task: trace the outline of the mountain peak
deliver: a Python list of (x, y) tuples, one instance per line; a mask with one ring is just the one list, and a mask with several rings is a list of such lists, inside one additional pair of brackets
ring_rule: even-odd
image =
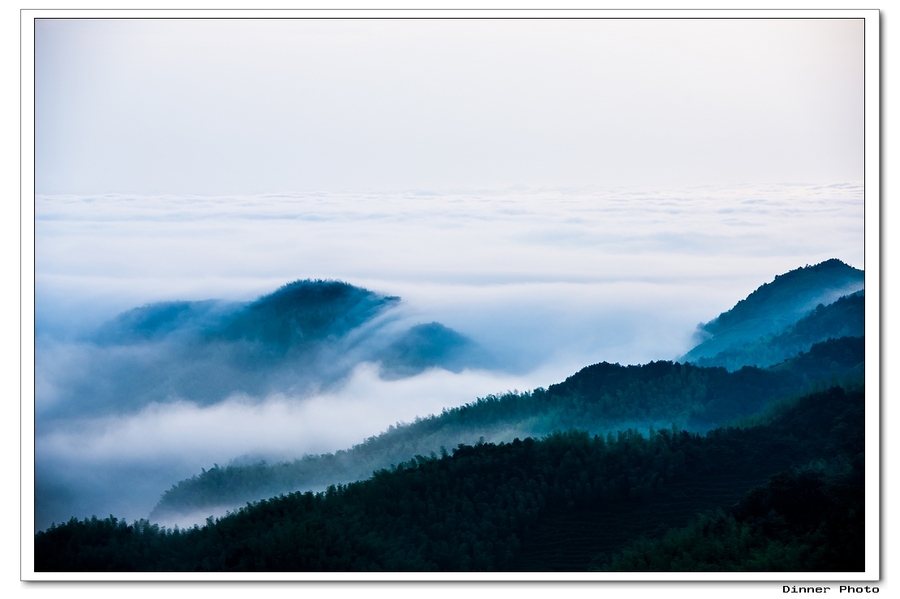
[(837, 259), (830, 259), (819, 264), (804, 266), (776, 276), (772, 282), (763, 284), (728, 311), (702, 326), (706, 332), (715, 334), (736, 326), (750, 319), (758, 319), (766, 316), (777, 319), (782, 318), (794, 321), (820, 303), (828, 304), (843, 296), (863, 288), (864, 282), (864, 272), (848, 265)]
[(765, 283), (713, 320), (699, 326), (697, 333), (699, 344), (681, 359), (693, 362), (701, 358), (712, 358), (721, 352), (782, 331), (802, 318), (819, 305), (829, 305), (841, 297), (852, 294), (864, 288), (864, 271), (855, 268), (837, 259), (833, 258), (814, 265), (807, 265), (776, 276), (771, 282)]
[(400, 298), (395, 296), (385, 296), (341, 281), (305, 279), (289, 283), (249, 304), (231, 320), (223, 332), (225, 337), (231, 339), (243, 338), (271, 343), (285, 347), (299, 343), (322, 339), (330, 335), (340, 336), (365, 322), (384, 309), (398, 302)]

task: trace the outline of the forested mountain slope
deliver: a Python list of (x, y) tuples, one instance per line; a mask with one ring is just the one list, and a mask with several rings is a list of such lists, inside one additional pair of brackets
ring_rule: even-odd
[[(864, 391), (833, 388), (797, 399), (764, 424), (746, 428), (721, 428), (702, 435), (667, 429), (644, 436), (631, 431), (599, 437), (576, 431), (554, 434), (544, 439), (457, 447), (450, 456), (420, 457), (355, 484), (331, 486), (325, 493), (298, 493), (262, 501), (200, 528), (168, 531), (143, 521), (130, 526), (113, 518), (72, 521), (34, 536), (37, 571), (114, 570), (418, 571), (423, 570), (584, 570), (625, 562), (617, 557), (641, 536), (658, 534), (687, 525), (699, 510), (728, 507), (744, 498), (732, 515), (743, 523), (755, 518), (756, 556), (782, 549), (786, 529), (800, 532), (791, 549), (804, 558), (792, 561), (811, 571), (862, 570), (863, 519), (861, 496), (864, 432)], [(778, 473), (798, 468), (844, 473), (843, 488), (819, 474), (800, 486), (809, 491), (795, 496), (793, 502), (768, 498), (766, 488), (750, 492), (756, 485), (785, 486), (784, 477), (767, 480)], [(759, 559), (740, 559), (740, 548), (720, 552), (720, 562), (699, 562), (703, 569), (756, 569)], [(825, 526), (804, 516), (804, 511), (819, 513), (831, 509)], [(771, 526), (760, 520), (766, 507)]]
[[(816, 265), (799, 268), (778, 276), (771, 282), (762, 285), (728, 311), (709, 322), (699, 326), (697, 333), (698, 344), (679, 360), (706, 365), (720, 365), (735, 369), (745, 365), (767, 366), (808, 348), (812, 343), (847, 335), (863, 335), (857, 322), (863, 316), (862, 301), (835, 310), (838, 314), (811, 314), (821, 304), (824, 308), (846, 295), (851, 295), (864, 288), (864, 272), (834, 258)], [(800, 330), (788, 330), (793, 325), (806, 316), (814, 317)]]
[(160, 338), (175, 334), (192, 334), (202, 341), (225, 340), (243, 340), (259, 342), (274, 350), (321, 341), (330, 336), (340, 337), (369, 320), (375, 315), (398, 302), (398, 297), (385, 296), (338, 281), (304, 280), (290, 283), (252, 302), (242, 303), (226, 303), (213, 300), (189, 302), (161, 302), (140, 307), (125, 312), (100, 328), (96, 335), (98, 341), (105, 344), (120, 344)]
[(604, 571), (747, 571), (764, 572), (787, 571), (863, 571), (865, 552), (865, 492), (863, 465), (861, 459), (841, 471), (831, 472), (812, 469), (776, 474), (764, 485), (753, 489), (731, 508), (710, 510), (691, 520), (687, 526), (668, 530), (660, 537), (638, 539), (613, 556), (602, 554), (596, 555), (592, 567)]
[(76, 416), (134, 412), (154, 402), (187, 401), (207, 406), (237, 395), (258, 399), (275, 392), (302, 396), (345, 379), (360, 362), (381, 362), (384, 378), (402, 378), (432, 367), (460, 370), (467, 367), (491, 368), (488, 354), (466, 337), (438, 323), (413, 325), (397, 323), (394, 309), (401, 299), (383, 295), (339, 281), (297, 280), (251, 302), (190, 301), (162, 302), (131, 309), (110, 320), (77, 346), (79, 367), (55, 371), (57, 377), (47, 382), (59, 396), (38, 408), (41, 422)]
[(745, 368), (736, 372), (668, 362), (631, 366), (603, 363), (587, 367), (564, 381), (545, 389), (482, 398), (470, 404), (391, 429), (352, 448), (332, 454), (309, 456), (288, 463), (218, 466), (176, 484), (164, 494), (151, 517), (215, 508), (240, 506), (246, 502), (298, 490), (320, 489), (330, 484), (345, 483), (369, 477), (373, 471), (463, 443), (472, 444), (481, 439), (498, 442), (519, 438), (542, 436), (557, 430), (579, 429), (602, 434), (620, 429), (676, 426), (701, 431), (757, 413), (774, 400), (807, 391), (816, 384), (862, 380), (864, 360), (863, 338), (844, 338), (815, 345), (810, 351), (771, 369)]
[(431, 367), (439, 367), (452, 372), (459, 372), (468, 366), (477, 365), (482, 368), (490, 367), (494, 362), (486, 351), (478, 346), (469, 338), (437, 322), (413, 326), (374, 356), (380, 363), (382, 378), (395, 379), (416, 375)]
[(828, 305), (819, 304), (816, 308), (792, 325), (787, 326), (778, 333), (764, 336), (745, 344), (724, 350), (712, 357), (702, 357), (692, 361), (697, 366), (722, 366), (729, 370), (736, 370), (748, 364), (763, 367), (777, 364), (803, 351), (807, 351), (817, 342), (844, 337), (860, 337), (864, 335), (865, 323), (865, 298), (863, 290), (851, 295), (842, 297)]
[[(863, 472), (865, 342), (862, 273), (835, 259), (781, 275), (705, 326), (691, 362), (652, 362), (644, 365), (594, 364), (547, 388), (487, 397), (389, 430), (347, 450), (275, 464), (219, 465), (174, 485), (163, 496), (150, 518), (243, 508), (202, 528), (166, 530), (145, 520), (130, 525), (116, 519), (71, 521), (35, 535), (38, 570), (523, 570), (743, 570), (862, 571), (864, 477)], [(384, 378), (411, 376), (433, 365), (457, 371), (472, 363), (488, 365), (491, 358), (464, 336), (436, 323), (391, 328), (391, 308), (398, 300), (339, 282), (299, 281), (253, 303), (173, 302), (132, 310), (106, 325), (89, 343), (109, 357), (110, 377), (96, 377), (118, 393), (94, 399), (95, 410), (140, 385), (202, 403), (223, 398), (227, 389), (256, 394), (336, 380), (361, 361), (378, 361)], [(144, 371), (133, 368), (129, 352), (142, 356)], [(90, 398), (89, 389), (74, 385), (70, 392)], [(151, 400), (137, 393), (127, 397), (136, 405)]]

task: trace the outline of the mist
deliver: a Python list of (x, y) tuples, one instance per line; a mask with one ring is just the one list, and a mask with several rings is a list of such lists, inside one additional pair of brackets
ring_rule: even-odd
[[(439, 414), (443, 407), (461, 405), (491, 389), (503, 390), (539, 386), (543, 380), (566, 376), (553, 370), (536, 372), (527, 377), (512, 377), (480, 372), (452, 373), (437, 369), (399, 381), (383, 381), (375, 364), (360, 365), (339, 390), (311, 397), (270, 396), (262, 399), (236, 395), (209, 407), (187, 402), (154, 404), (137, 413), (67, 421), (44, 430), (36, 437), (36, 530), (70, 518), (112, 514), (132, 520), (147, 517), (163, 492), (176, 482), (218, 464), (264, 459), (273, 462), (347, 448), (396, 424), (430, 414)], [(203, 513), (196, 522), (202, 522), (209, 513)]]
[[(696, 324), (710, 320), (777, 274), (834, 256), (862, 268), (863, 200), (859, 184), (830, 186), (737, 186), (675, 189), (487, 190), (463, 194), (336, 194), (214, 197), (132, 196), (37, 196), (36, 201), (36, 529), (77, 516), (114, 514), (130, 518), (145, 517), (164, 491), (180, 479), (238, 458), (280, 460), (346, 448), (397, 423), (406, 422), (494, 393), (548, 386), (599, 360), (626, 364), (676, 358), (690, 348)], [(290, 365), (257, 372), (257, 384), (230, 366), (227, 347), (195, 352), (176, 337), (145, 344), (104, 345), (91, 336), (122, 312), (163, 300), (250, 302), (290, 281), (311, 278), (340, 280), (400, 300), (356, 335), (381, 347), (405, 327), (436, 321), (474, 340), (493, 360), (455, 372), (435, 368), (398, 380), (385, 380), (371, 354), (338, 343), (318, 357), (321, 369)], [(152, 374), (193, 378), (216, 393), (190, 398), (153, 384)]]

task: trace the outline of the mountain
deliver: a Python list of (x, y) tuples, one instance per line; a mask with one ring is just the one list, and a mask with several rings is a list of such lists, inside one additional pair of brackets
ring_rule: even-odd
[(383, 378), (396, 379), (415, 375), (430, 367), (458, 371), (465, 367), (490, 367), (489, 356), (470, 339), (436, 322), (403, 327), (395, 309), (401, 300), (339, 281), (301, 280), (286, 285), (251, 302), (177, 301), (154, 303), (129, 310), (108, 321), (77, 346), (79, 368), (57, 369), (49, 386), (59, 395), (54, 402), (41, 406), (38, 413), (42, 422), (68, 417), (137, 411), (148, 404), (184, 400), (207, 406), (238, 394), (260, 398), (275, 392), (302, 396), (342, 382), (362, 362), (380, 363)]
[(627, 366), (605, 363), (595, 364), (546, 389), (488, 397), (406, 425), (394, 427), (351, 448), (331, 454), (308, 456), (289, 462), (218, 466), (179, 482), (165, 492), (152, 514), (153, 519), (241, 505), (250, 501), (294, 491), (322, 488), (330, 484), (346, 483), (367, 478), (372, 472), (407, 460), (416, 455), (426, 455), (464, 443), (476, 443), (479, 439), (497, 442), (509, 441), (516, 437), (539, 437), (561, 430), (581, 429), (597, 435), (633, 427), (678, 427), (702, 431), (756, 414), (774, 401), (837, 380), (862, 381), (865, 346), (861, 338), (844, 338), (817, 344), (810, 351), (768, 370), (747, 367), (736, 372), (669, 362)]
[(439, 367), (452, 372), (459, 372), (468, 366), (489, 364), (490, 360), (486, 353), (470, 339), (436, 322), (413, 326), (380, 353), (379, 358), (383, 378), (394, 379), (416, 375), (428, 368)]
[[(181, 481), (165, 493), (152, 513), (155, 517), (237, 505), (281, 493), (364, 479), (373, 471), (421, 455), (481, 439), (498, 442), (576, 428), (598, 433), (636, 426), (642, 428), (674, 425), (699, 432), (753, 415), (780, 398), (837, 381), (862, 381), (864, 374), (864, 291), (835, 299), (835, 295), (861, 284), (862, 272), (834, 259), (818, 265), (794, 270), (763, 286), (705, 327), (717, 335), (695, 353), (727, 340), (736, 344), (710, 358), (700, 358), (691, 363), (654, 362), (636, 367), (605, 363), (589, 366), (547, 389), (489, 397), (389, 430), (350, 449), (271, 465), (265, 463), (216, 466), (192, 478)], [(472, 352), (469, 340), (436, 323), (414, 327), (381, 353), (384, 376), (407, 376), (435, 363), (452, 370), (459, 367), (453, 352)], [(747, 335), (773, 329), (778, 331), (754, 338), (752, 342), (737, 344), (738, 332)], [(814, 306), (812, 310), (804, 311), (816, 299), (831, 302)], [(757, 361), (768, 368), (747, 367), (747, 362)]]
[(129, 310), (101, 327), (93, 338), (104, 345), (129, 344), (161, 340), (169, 336), (191, 334), (202, 342), (249, 341), (280, 351), (285, 351), (330, 338), (341, 337), (397, 303), (400, 297), (385, 296), (338, 281), (304, 280), (290, 283), (267, 295), (249, 303), (227, 303), (214, 300), (161, 302)]
[(762, 285), (730, 310), (721, 314), (715, 319), (698, 327), (697, 336), (699, 343), (679, 360), (710, 366), (724, 366), (732, 370), (748, 365), (767, 366), (781, 361), (799, 351), (806, 351), (813, 343), (850, 334), (861, 335), (864, 327), (864, 302), (860, 296), (825, 312), (817, 312), (819, 305), (824, 309), (843, 296), (854, 295), (864, 288), (864, 272), (834, 258), (813, 266), (802, 267), (778, 276), (771, 282)]
[(792, 325), (789, 325), (776, 334), (766, 335), (751, 342), (726, 349), (711, 357), (702, 357), (691, 362), (701, 366), (721, 366), (733, 371), (747, 365), (764, 367), (777, 364), (803, 351), (807, 351), (817, 342), (845, 337), (863, 337), (865, 328), (865, 303), (864, 290), (842, 297), (830, 305), (819, 304), (816, 308)]
[[(584, 571), (592, 568), (642, 570), (739, 570), (864, 571), (864, 391), (834, 388), (794, 400), (766, 422), (755, 426), (719, 428), (702, 435), (667, 428), (644, 436), (631, 430), (603, 436), (574, 431), (496, 444), (459, 445), (452, 453), (416, 458), (350, 485), (331, 485), (324, 493), (295, 493), (261, 501), (198, 528), (166, 530), (142, 520), (130, 525), (115, 518), (72, 520), (35, 534), (35, 570), (42, 571)], [(717, 509), (722, 515), (696, 520), (697, 513)]]
[[(200, 528), (166, 530), (143, 519), (131, 525), (113, 518), (70, 521), (35, 534), (35, 562), (38, 570), (330, 570), (558, 571), (563, 570), (735, 570), (862, 571), (864, 512), (864, 296), (860, 271), (834, 260), (779, 276), (700, 329), (707, 338), (696, 347), (697, 360), (728, 359), (728, 367), (661, 361), (642, 365), (594, 364), (545, 389), (487, 397), (387, 431), (347, 450), (275, 464), (217, 465), (175, 485), (165, 493), (151, 516), (232, 508), (256, 501)], [(174, 302), (130, 314), (108, 330), (99, 347), (120, 335), (121, 347), (167, 346), (214, 349), (231, 357), (253, 355), (262, 365), (282, 361), (293, 378), (300, 367), (316, 372), (366, 357), (380, 362), (383, 377), (407, 376), (431, 367), (460, 368), (480, 350), (470, 340), (437, 323), (418, 325), (391, 336), (374, 335), (389, 298), (343, 289), (300, 285), (252, 310), (216, 303)], [(771, 367), (736, 366), (745, 359), (771, 361)], [(248, 373), (260, 365), (251, 362), (240, 366)]]
[(245, 341), (257, 343), (280, 352), (306, 347), (318, 342), (344, 337), (351, 331), (372, 320), (375, 316), (399, 302), (400, 298), (395, 296), (385, 296), (338, 281), (294, 281), (251, 303), (225, 320), (220, 327), (207, 331), (208, 340)]
[(204, 301), (182, 301), (160, 302), (128, 310), (103, 325), (90, 337), (91, 341), (103, 346), (130, 345), (158, 341), (172, 335), (197, 335), (206, 330), (218, 326), (225, 317), (239, 310), (245, 304), (226, 303), (213, 300)]

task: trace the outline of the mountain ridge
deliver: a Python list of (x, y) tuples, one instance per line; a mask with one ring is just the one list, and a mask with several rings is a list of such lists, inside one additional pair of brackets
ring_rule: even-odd
[(217, 466), (191, 478), (180, 481), (165, 492), (151, 514), (156, 518), (229, 504), (234, 507), (269, 496), (363, 479), (378, 469), (462, 443), (475, 443), (481, 438), (493, 442), (508, 441), (515, 437), (539, 437), (555, 431), (578, 428), (594, 434), (634, 427), (667, 427), (673, 424), (688, 430), (703, 431), (753, 415), (776, 400), (835, 380), (863, 380), (860, 364), (865, 358), (862, 338), (844, 338), (815, 345), (810, 352), (767, 370), (749, 367), (731, 373), (720, 367), (705, 367), (661, 361), (642, 365), (594, 364), (545, 389), (480, 398), (471, 403), (389, 429), (345, 450), (271, 464)]
[(411, 324), (396, 310), (401, 298), (374, 292), (339, 280), (295, 280), (250, 302), (229, 302), (217, 300), (155, 302), (124, 311), (97, 328), (78, 347), (84, 368), (62, 373), (54, 385), (61, 397), (40, 410), (42, 422), (74, 415), (134, 412), (150, 404), (183, 400), (208, 406), (238, 394), (260, 399), (274, 392), (302, 397), (341, 383), (363, 362), (379, 363), (382, 379), (410, 378), (431, 367), (458, 372), (464, 368), (494, 368), (489, 354), (469, 338), (441, 324)]
[[(742, 555), (713, 556), (708, 567), (778, 569), (769, 549), (789, 554), (798, 570), (863, 570), (857, 549), (862, 543), (865, 340), (864, 336), (864, 290), (842, 293), (864, 282), (863, 273), (836, 259), (779, 275), (703, 326), (702, 361), (737, 356), (728, 366), (659, 360), (642, 365), (592, 364), (546, 389), (492, 396), (396, 427), (345, 451), (307, 457), (288, 463), (218, 467), (177, 483), (163, 495), (150, 518), (187, 506), (202, 510), (212, 504), (255, 502), (199, 528), (166, 530), (143, 519), (131, 526), (112, 518), (67, 522), (36, 534), (36, 561), (43, 570), (115, 569), (310, 570), (520, 570), (651, 569), (674, 542), (697, 563), (704, 563), (710, 521), (735, 547), (754, 539)], [(399, 298), (378, 296), (347, 284), (297, 281), (237, 309), (241, 317), (210, 327), (213, 340), (297, 355), (311, 344), (338, 339)], [(413, 326), (381, 350), (383, 375), (397, 368), (416, 374), (471, 341), (434, 321)], [(217, 319), (219, 304), (172, 302), (128, 316), (136, 327), (132, 340), (151, 342)], [(769, 361), (790, 355), (766, 368), (739, 364), (757, 351)], [(699, 510), (731, 506), (731, 513), (687, 520)], [(323, 492), (301, 492), (315, 482)], [(652, 543), (638, 539), (648, 534), (661, 540)]]
[[(720, 564), (736, 570), (757, 570), (760, 555), (770, 554), (769, 568), (777, 568), (780, 547), (790, 542), (790, 557), (805, 571), (863, 571), (864, 390), (835, 387), (801, 397), (770, 422), (753, 426), (718, 428), (703, 435), (666, 428), (644, 436), (631, 430), (602, 436), (575, 430), (498, 444), (480, 442), (428, 457), (418, 456), (361, 482), (330, 486), (322, 493), (292, 493), (253, 503), (219, 519), (209, 518), (203, 527), (164, 529), (143, 519), (130, 525), (115, 518), (71, 520), (35, 534), (35, 569), (43, 571), (115, 570), (300, 571), (584, 571), (634, 554), (629, 542), (684, 527), (701, 510), (729, 508), (736, 518), (754, 523), (752, 552), (735, 555), (730, 546), (715, 548), (706, 571)], [(840, 480), (814, 473), (820, 463), (840, 465), (847, 473)], [(655, 570), (656, 564), (632, 562), (627, 569)], [(778, 473), (800, 469), (810, 473), (797, 477)], [(818, 526), (823, 517), (830, 527)]]
[[(819, 305), (829, 306), (843, 296), (848, 296), (864, 289), (864, 272), (848, 265), (837, 259), (830, 259), (815, 265), (801, 267), (775, 277), (771, 282), (764, 283), (728, 310), (709, 322), (700, 324), (695, 335), (698, 343), (678, 360), (698, 363), (702, 359), (706, 365), (725, 365), (714, 360), (717, 355), (729, 352), (738, 353), (741, 347), (753, 343), (765, 343), (766, 336), (776, 336), (808, 315)], [(737, 362), (733, 357), (730, 363), (734, 368), (744, 365), (765, 365), (749, 361)], [(825, 340), (826, 336), (814, 341)]]
[[(153, 513), (160, 514), (176, 504), (175, 498), (195, 484), (205, 484), (202, 477), (218, 477), (217, 488), (227, 489), (230, 480), (239, 481), (249, 476), (261, 480), (272, 474), (286, 477), (281, 486), (267, 487), (270, 493), (326, 484), (329, 476), (344, 483), (366, 477), (372, 469), (387, 466), (417, 453), (424, 453), (485, 437), (491, 440), (508, 440), (512, 435), (536, 436), (576, 426), (598, 433), (599, 426), (668, 425), (673, 422), (698, 431), (747, 417), (778, 397), (804, 389), (820, 381), (862, 379), (864, 360), (864, 291), (841, 297), (827, 306), (821, 303), (810, 311), (801, 312), (813, 299), (827, 299), (848, 286), (861, 285), (863, 272), (834, 259), (793, 270), (764, 284), (706, 326), (713, 331), (753, 321), (776, 308), (788, 306), (788, 314), (782, 320), (794, 323), (756, 339), (754, 349), (767, 355), (766, 371), (738, 360), (722, 364), (728, 350), (713, 357), (681, 363), (660, 361), (635, 366), (601, 363), (587, 366), (562, 381), (518, 396), (510, 393), (481, 399), (405, 426), (421, 428), (422, 439), (404, 438), (399, 427), (332, 455), (314, 456), (261, 468), (257, 465), (218, 467), (194, 479), (182, 480), (165, 493)], [(442, 325), (435, 323), (410, 328), (450, 339), (449, 346), (463, 341), (444, 332)], [(450, 418), (469, 427), (468, 433), (446, 438), (438, 431), (448, 427)], [(362, 454), (377, 446), (387, 453), (373, 461)], [(804, 290), (800, 299), (785, 298), (798, 289)], [(261, 492), (239, 497), (243, 500), (261, 498)], [(746, 343), (730, 351), (750, 352)], [(494, 414), (483, 422), (477, 414)], [(392, 436), (397, 438), (395, 448), (389, 448)], [(356, 460), (355, 470), (346, 465)], [(507, 416), (494, 416), (506, 410)]]

